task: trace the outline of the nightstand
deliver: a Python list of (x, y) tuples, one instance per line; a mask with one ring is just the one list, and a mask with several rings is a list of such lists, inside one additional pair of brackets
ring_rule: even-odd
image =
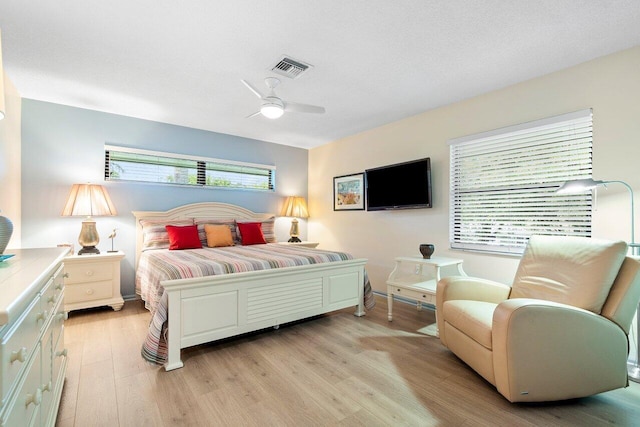
[[(467, 276), (462, 267), (463, 260), (444, 257), (433, 257), (429, 259), (414, 257), (396, 257), (395, 262), (395, 267), (389, 276), (387, 282), (388, 320), (392, 321), (393, 296), (396, 295), (416, 301), (417, 310), (421, 309), (423, 302), (435, 306), (436, 302), (436, 291), (437, 283), (441, 278), (441, 269), (448, 267), (453, 267), (458, 275)], [(424, 328), (423, 332), (429, 335), (438, 336), (437, 323)], [(430, 271), (425, 272), (425, 268)]]
[(125, 255), (119, 251), (114, 253), (105, 252), (93, 255), (74, 255), (64, 258), (65, 284), (64, 311), (68, 312), (74, 310), (108, 305), (118, 312), (124, 304), (120, 288), (120, 264)]
[(318, 246), (320, 242), (302, 241), (300, 242), (278, 242), (278, 244), (287, 245), (301, 246), (305, 247), (314, 248)]

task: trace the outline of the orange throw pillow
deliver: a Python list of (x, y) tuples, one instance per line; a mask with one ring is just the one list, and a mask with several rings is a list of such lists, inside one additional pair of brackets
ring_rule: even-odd
[(234, 242), (230, 228), (226, 225), (221, 225), (205, 224), (204, 227), (208, 247), (220, 247), (233, 246)]

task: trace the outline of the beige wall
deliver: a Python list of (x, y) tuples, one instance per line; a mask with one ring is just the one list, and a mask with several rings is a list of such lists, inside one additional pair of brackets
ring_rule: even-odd
[(14, 231), (7, 248), (16, 248), (21, 246), (21, 124), (21, 98), (16, 88), (5, 73), (4, 80), (6, 116), (0, 123), (0, 215), (7, 217), (13, 222)]
[[(640, 46), (564, 70), (431, 111), (309, 150), (309, 217), (308, 239), (321, 242), (320, 248), (343, 250), (369, 259), (367, 267), (374, 289), (386, 293), (385, 280), (392, 268), (394, 257), (402, 255), (419, 256), (418, 247), (419, 243), (435, 243), (437, 255), (462, 258), (467, 273), (508, 283), (513, 279), (518, 258), (449, 250), (448, 240), (449, 139), (592, 107), (594, 126), (594, 179), (623, 180), (640, 191), (640, 74)], [(434, 196), (432, 209), (373, 212), (332, 210), (333, 177), (363, 171), (368, 168), (415, 159), (422, 157), (431, 157)], [(598, 191), (597, 208), (594, 212), (594, 237), (630, 239), (629, 196), (621, 185), (610, 185), (609, 189)]]

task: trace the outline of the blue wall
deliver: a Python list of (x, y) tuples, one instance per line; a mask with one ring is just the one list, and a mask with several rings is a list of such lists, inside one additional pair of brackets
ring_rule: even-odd
[[(98, 247), (102, 252), (110, 249), (110, 240), (106, 238), (114, 227), (118, 229), (114, 247), (127, 253), (122, 265), (122, 291), (124, 298), (134, 296), (135, 221), (131, 211), (157, 210), (161, 211), (185, 204), (206, 201), (213, 201), (236, 204), (257, 212), (278, 212), (286, 195), (307, 195), (308, 150), (234, 136), (31, 100), (23, 99), (22, 111), (22, 248), (54, 246), (62, 242), (74, 243), (76, 252), (79, 248), (77, 239), (82, 219), (75, 217), (59, 217), (72, 183), (104, 183), (119, 214), (115, 217), (95, 217), (101, 241)], [(276, 165), (276, 193), (268, 192), (190, 188), (152, 184), (104, 182), (104, 143), (145, 149), (271, 165)], [(276, 220), (276, 231), (280, 240), (288, 238), (287, 232), (290, 221), (284, 217)], [(301, 220), (301, 234), (306, 237), (306, 223)]]

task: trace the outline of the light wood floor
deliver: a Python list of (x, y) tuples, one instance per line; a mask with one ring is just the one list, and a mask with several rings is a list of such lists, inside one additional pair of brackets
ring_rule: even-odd
[(147, 364), (140, 358), (140, 348), (150, 316), (139, 301), (127, 302), (121, 312), (104, 309), (72, 312), (64, 328), (69, 363), (58, 420), (60, 426), (285, 425), (305, 426), (326, 425), (365, 426), (389, 425), (434, 426), (557, 426), (640, 425), (640, 384), (588, 398), (558, 403), (527, 405), (508, 403), (496, 390), (444, 348), (437, 339), (415, 332), (435, 320), (432, 311), (424, 310), (419, 312), (411, 305), (399, 303), (394, 304), (394, 322), (386, 321), (386, 301), (378, 297), (377, 307), (364, 318), (353, 317), (351, 308), (310, 320), (218, 343), (183, 350), (184, 368), (169, 372)]

